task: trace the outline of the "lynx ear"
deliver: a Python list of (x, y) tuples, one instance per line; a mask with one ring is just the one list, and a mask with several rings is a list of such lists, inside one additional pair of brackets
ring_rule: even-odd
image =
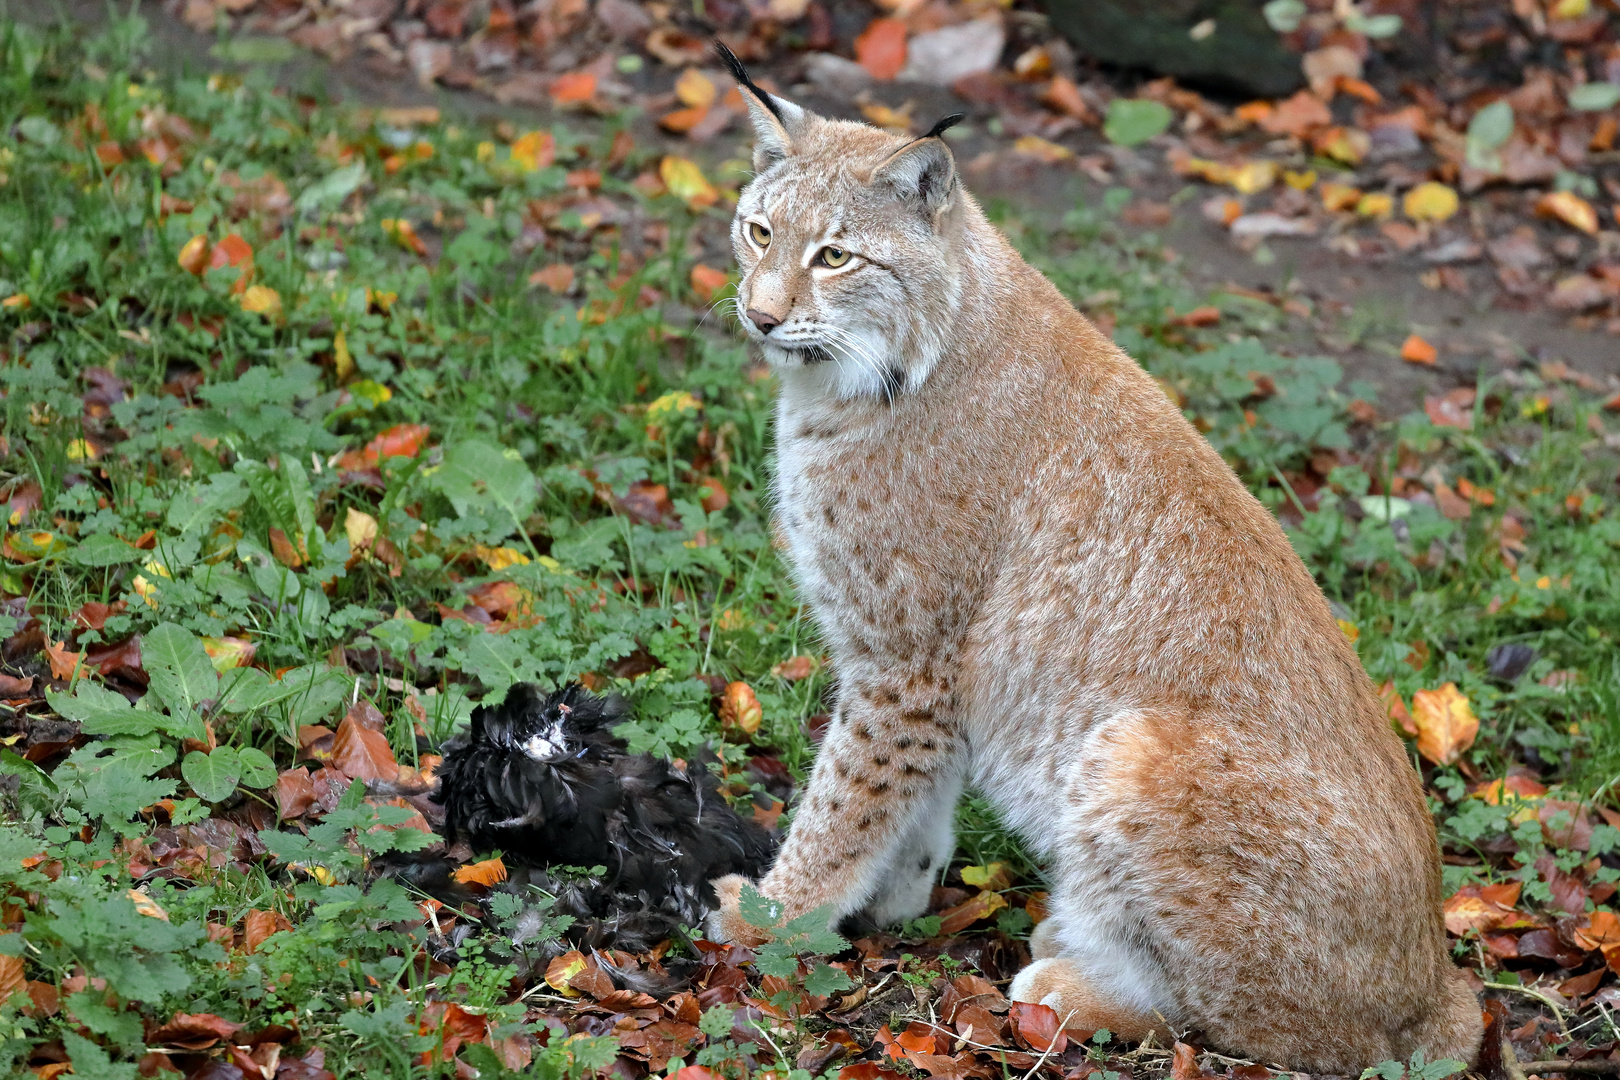
[(965, 117), (959, 113), (943, 118), (925, 135), (901, 147), (873, 170), (870, 183), (890, 187), (902, 201), (915, 204), (933, 215), (945, 206), (956, 186), (956, 172), (953, 154), (940, 135)]
[(742, 63), (724, 43), (717, 40), (715, 44), (716, 52), (736, 81), (747, 105), (756, 136), (753, 165), (757, 173), (782, 160), (792, 152), (794, 135), (802, 130), (811, 115), (801, 107), (766, 92), (753, 83)]

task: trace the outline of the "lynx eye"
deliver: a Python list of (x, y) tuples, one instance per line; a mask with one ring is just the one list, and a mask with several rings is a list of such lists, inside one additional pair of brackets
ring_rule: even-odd
[(832, 268), (839, 268), (848, 263), (851, 257), (851, 253), (845, 249), (828, 246), (821, 249), (819, 253), (819, 261), (825, 266)]
[(752, 221), (747, 224), (748, 233), (753, 242), (762, 249), (767, 248), (771, 241), (771, 230), (761, 223)]

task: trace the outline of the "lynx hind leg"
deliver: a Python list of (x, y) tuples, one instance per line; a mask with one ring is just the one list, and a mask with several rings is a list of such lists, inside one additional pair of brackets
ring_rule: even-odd
[(1062, 953), (1062, 947), (1059, 938), (1059, 925), (1055, 917), (1048, 916), (1031, 931), (1028, 945), (1031, 957), (1036, 961), (1057, 957)]
[[(1074, 960), (1058, 956), (1049, 956), (1035, 961), (1020, 971), (1014, 980), (1008, 995), (1011, 1000), (1046, 1005), (1054, 1010), (1064, 1028), (1077, 1031), (1088, 1031), (1105, 1028), (1116, 1038), (1130, 1042), (1142, 1042), (1153, 1032), (1168, 1034), (1168, 1025), (1161, 1017), (1145, 1014), (1136, 1007), (1105, 996)], [(1036, 940), (1032, 934), (1032, 952)], [(1045, 944), (1053, 944), (1049, 937)]]

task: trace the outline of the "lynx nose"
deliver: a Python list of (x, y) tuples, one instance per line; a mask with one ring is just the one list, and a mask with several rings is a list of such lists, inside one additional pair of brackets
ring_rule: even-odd
[(759, 329), (762, 334), (769, 334), (772, 330), (781, 325), (782, 320), (770, 314), (750, 307), (746, 312), (746, 316)]

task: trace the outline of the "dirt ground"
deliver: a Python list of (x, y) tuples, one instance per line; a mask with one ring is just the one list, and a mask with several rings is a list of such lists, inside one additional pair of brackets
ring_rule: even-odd
[[(1487, 284), (1470, 296), (1424, 286), (1421, 276), (1432, 268), (1414, 254), (1381, 261), (1357, 260), (1325, 247), (1318, 239), (1274, 238), (1256, 252), (1239, 249), (1225, 231), (1198, 213), (1198, 198), (1176, 199), (1187, 183), (1153, 165), (1134, 175), (1129, 151), (1115, 161), (1139, 198), (1177, 206), (1170, 222), (1156, 230), (1162, 242), (1177, 253), (1192, 285), (1213, 290), (1225, 285), (1292, 294), (1310, 300), (1318, 314), (1313, 327), (1273, 346), (1333, 356), (1344, 366), (1346, 380), (1367, 379), (1379, 388), (1381, 412), (1389, 416), (1420, 406), (1424, 397), (1525, 362), (1557, 361), (1620, 385), (1620, 339), (1604, 332), (1576, 330), (1565, 315), (1544, 309), (1512, 310), (1497, 303), (1497, 289)], [(478, 94), (417, 85), (409, 76), (374, 59), (336, 65), (301, 50), (295, 58), (269, 66), (278, 82), (290, 89), (321, 90), (336, 99), (381, 106), (437, 105), (449, 116), (506, 119), (519, 126), (558, 123), (583, 127), (595, 121), (575, 112), (565, 117), (543, 108), (501, 105)], [(978, 132), (954, 144), (969, 190), (983, 200), (1002, 199), (1032, 215), (1056, 219), (1068, 208), (1098, 201), (1104, 188), (1067, 163), (1051, 165), (1003, 152), (1005, 142)], [(151, 26), (155, 64), (217, 68), (230, 65), (209, 54), (216, 41), (187, 27), (154, 1), (137, 4)], [(89, 29), (106, 21), (107, 6), (94, 0), (0, 0), (0, 16), (39, 24), (65, 15)], [(642, 116), (632, 128), (638, 144), (667, 146), (671, 152), (715, 160), (746, 153), (746, 133), (736, 127), (705, 147), (668, 137)], [(947, 89), (893, 83), (876, 95), (887, 105), (913, 101), (918, 115), (945, 115), (961, 105)], [(1398, 343), (1415, 332), (1441, 349), (1435, 367), (1419, 367), (1398, 359)], [(858, 119), (851, 107), (804, 86), (787, 92), (818, 112)]]

